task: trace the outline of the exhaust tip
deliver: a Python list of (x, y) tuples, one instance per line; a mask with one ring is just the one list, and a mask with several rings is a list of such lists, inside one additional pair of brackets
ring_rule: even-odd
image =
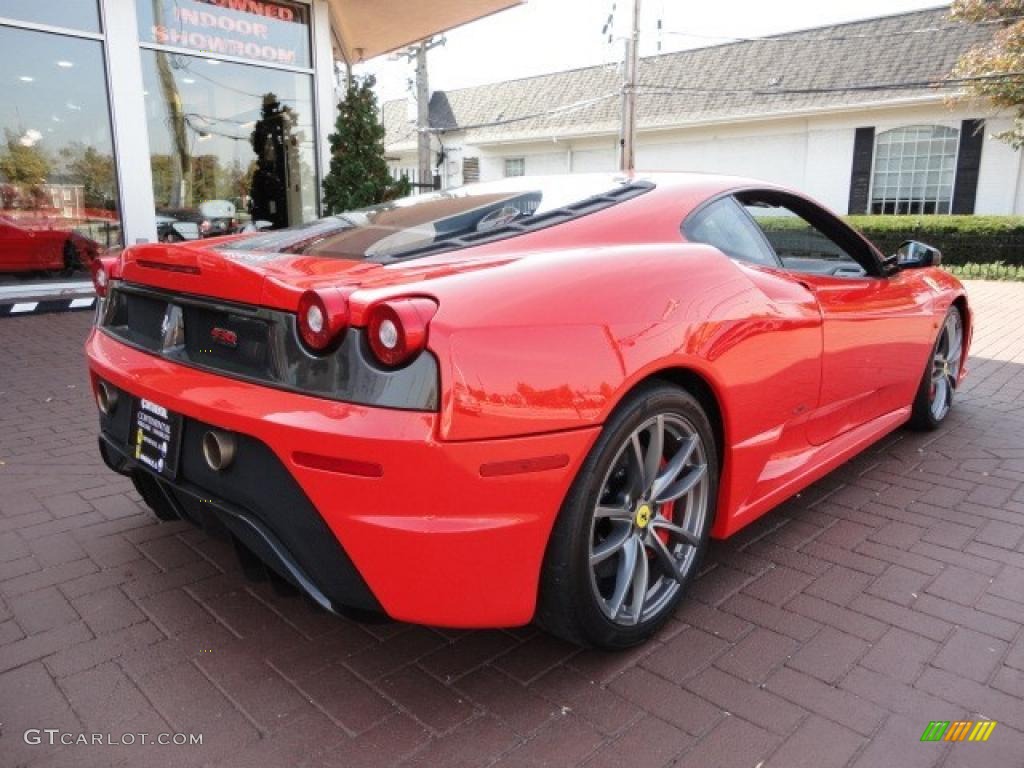
[(96, 391), (96, 399), (97, 405), (102, 414), (106, 416), (110, 415), (116, 407), (118, 400), (118, 391), (106, 382), (101, 380), (98, 383)]
[(217, 430), (209, 430), (202, 437), (202, 449), (205, 461), (210, 469), (219, 472), (230, 466), (234, 459), (236, 450), (236, 441), (234, 435)]

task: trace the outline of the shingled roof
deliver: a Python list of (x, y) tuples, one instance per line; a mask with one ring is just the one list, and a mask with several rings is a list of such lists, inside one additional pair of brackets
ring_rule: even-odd
[[(643, 58), (639, 65), (638, 83), (649, 88), (638, 96), (638, 121), (640, 130), (671, 126), (853, 107), (916, 98), (941, 98), (949, 91), (909, 84), (935, 82), (946, 76), (961, 53), (991, 37), (992, 29), (947, 21), (948, 6), (787, 33), (751, 41), (736, 42)], [(461, 131), (466, 144), (608, 133), (618, 130), (620, 75), (615, 67), (595, 66), (433, 94), (430, 106), (431, 127), (448, 131)], [(411, 148), (415, 142), (415, 127), (408, 122), (405, 101), (388, 101), (383, 108), (387, 147), (391, 152)], [(576, 105), (606, 94), (610, 97), (570, 111), (543, 115), (553, 109)], [(907, 84), (905, 88), (881, 90), (856, 87), (880, 84)]]

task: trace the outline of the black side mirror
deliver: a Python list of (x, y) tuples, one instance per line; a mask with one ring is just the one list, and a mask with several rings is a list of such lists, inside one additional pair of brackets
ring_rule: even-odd
[(941, 264), (942, 254), (938, 249), (917, 241), (909, 240), (902, 243), (896, 254), (897, 265), (901, 268), (919, 268), (937, 266)]

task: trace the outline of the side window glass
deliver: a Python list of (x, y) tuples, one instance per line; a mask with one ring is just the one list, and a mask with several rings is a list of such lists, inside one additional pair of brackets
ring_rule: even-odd
[(778, 262), (753, 224), (733, 198), (725, 197), (710, 203), (687, 218), (683, 226), (683, 233), (689, 241), (710, 245), (718, 249), (731, 258), (771, 266), (778, 266)]
[(843, 271), (860, 269), (856, 261), (839, 245), (804, 218), (787, 207), (773, 203), (754, 200), (745, 200), (743, 206), (760, 229), (785, 267), (799, 271), (830, 272), (839, 266)]

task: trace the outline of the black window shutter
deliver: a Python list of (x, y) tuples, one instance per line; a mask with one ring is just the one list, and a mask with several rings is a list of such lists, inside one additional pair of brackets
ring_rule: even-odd
[(970, 119), (962, 121), (952, 202), (952, 214), (973, 214), (975, 209), (976, 196), (980, 162), (984, 137), (985, 120), (981, 119)]
[(869, 198), (873, 159), (875, 128), (871, 127), (856, 128), (855, 135), (848, 212), (850, 214), (861, 214), (868, 213)]

